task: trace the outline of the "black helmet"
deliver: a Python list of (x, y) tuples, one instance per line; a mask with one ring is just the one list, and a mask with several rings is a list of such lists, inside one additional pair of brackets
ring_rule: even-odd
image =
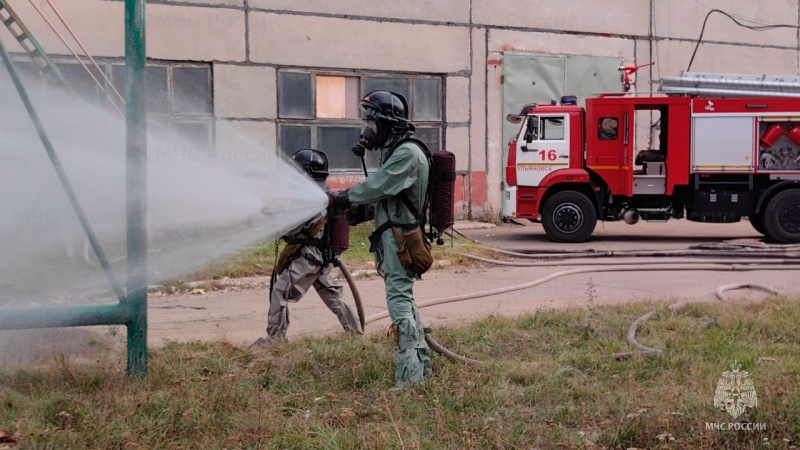
[[(402, 95), (384, 90), (376, 90), (367, 94), (360, 103), (361, 108), (366, 112), (365, 123), (362, 129), (359, 142), (353, 150), (356, 155), (363, 155), (363, 150), (356, 150), (362, 149), (376, 150), (390, 141), (396, 141), (407, 134), (415, 131), (414, 125), (408, 120), (409, 114), (407, 102)], [(374, 115), (369, 114), (371, 111)]]
[(365, 109), (373, 109), (392, 122), (392, 119), (398, 119), (404, 121), (408, 121), (408, 105), (406, 100), (402, 95), (384, 90), (376, 90), (367, 94), (360, 103), (360, 106)]
[(328, 168), (329, 167), (327, 155), (323, 151), (312, 149), (301, 149), (294, 153), (291, 158), (299, 166), (310, 176), (314, 179), (320, 181), (325, 181), (329, 175)]

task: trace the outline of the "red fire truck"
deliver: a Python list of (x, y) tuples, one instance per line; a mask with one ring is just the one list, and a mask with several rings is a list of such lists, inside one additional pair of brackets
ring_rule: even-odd
[(582, 242), (592, 235), (598, 220), (634, 223), (641, 219), (663, 221), (674, 218), (713, 223), (735, 222), (746, 216), (757, 231), (781, 243), (800, 242), (800, 78), (784, 78), (688, 73), (662, 80), (659, 93), (638, 94), (610, 93), (587, 99), (585, 108), (577, 106), (575, 97), (563, 97), (560, 105), (527, 105), (519, 115), (509, 115), (508, 120), (522, 125), (508, 146), (503, 205), (503, 216), (540, 221), (549, 239), (559, 242)]

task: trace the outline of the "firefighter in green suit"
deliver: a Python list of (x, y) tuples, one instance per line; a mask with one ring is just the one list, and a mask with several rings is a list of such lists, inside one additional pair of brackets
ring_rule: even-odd
[(331, 194), (331, 203), (336, 206), (363, 205), (374, 205), (375, 217), (375, 233), (370, 237), (371, 249), (375, 254), (376, 266), (385, 283), (387, 306), (398, 341), (395, 375), (397, 386), (401, 388), (407, 384), (419, 384), (431, 371), (430, 351), (425, 339), (425, 332), (413, 295), (415, 273), (402, 266), (397, 255), (398, 247), (391, 225), (402, 232), (419, 226), (418, 216), (424, 206), (430, 168), (425, 154), (418, 144), (405, 140), (413, 134), (414, 126), (409, 122), (407, 102), (401, 95), (386, 91), (373, 91), (366, 95), (360, 104), (365, 114), (360, 141), (352, 150), (358, 156), (363, 157), (365, 150), (381, 151), (381, 167), (367, 176), (365, 180), (344, 191)]

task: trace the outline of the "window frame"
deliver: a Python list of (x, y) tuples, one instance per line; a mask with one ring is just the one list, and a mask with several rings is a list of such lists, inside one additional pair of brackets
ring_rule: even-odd
[[(319, 128), (328, 127), (351, 127), (361, 129), (363, 118), (317, 118), (317, 76), (332, 77), (350, 77), (359, 79), (359, 101), (366, 93), (366, 81), (370, 78), (405, 78), (408, 83), (409, 94), (407, 99), (411, 120), (418, 129), (438, 129), (438, 148), (443, 148), (445, 144), (446, 124), (445, 109), (446, 76), (434, 74), (420, 74), (398, 73), (378, 71), (354, 71), (331, 69), (309, 69), (293, 67), (285, 67), (277, 69), (276, 82), (276, 103), (280, 103), (281, 87), (279, 81), (281, 73), (296, 73), (309, 74), (311, 78), (310, 86), (311, 90), (311, 118), (282, 117), (279, 111), (276, 120), (276, 151), (282, 154), (281, 128), (285, 126), (302, 126), (310, 128), (311, 141), (311, 148), (320, 148), (318, 140)], [(413, 100), (414, 80), (420, 79), (439, 80), (439, 87), (440, 119), (436, 121), (427, 120), (423, 121), (415, 121)], [(331, 168), (330, 173), (339, 175), (364, 174), (360, 166), (349, 168)], [(368, 164), (368, 168), (373, 169), (377, 166)]]
[[(603, 116), (598, 119), (597, 130), (597, 136), (598, 140), (603, 141), (614, 141), (619, 139), (619, 118), (615, 116)], [(610, 119), (615, 122), (613, 137), (611, 134), (605, 134), (605, 130), (603, 128), (603, 122)]]
[[(155, 113), (148, 111), (147, 116), (148, 121), (164, 122), (172, 133), (174, 123), (200, 123), (208, 126), (208, 140), (206, 148), (212, 151), (215, 147), (216, 123), (213, 84), (214, 71), (211, 63), (179, 61), (155, 60), (148, 59), (145, 67), (165, 67), (167, 71), (166, 80), (167, 109), (166, 113)], [(106, 93), (102, 93), (77, 60), (63, 57), (54, 57), (52, 62), (59, 67), (70, 66), (71, 71), (74, 65), (76, 73), (81, 73), (94, 85), (95, 93), (91, 98), (76, 92), (72, 93), (82, 101), (107, 110), (115, 114), (111, 101), (124, 114), (125, 109), (108, 84), (113, 84), (124, 97), (124, 69), (122, 73), (123, 80), (119, 82), (115, 79), (114, 67), (125, 67), (124, 60), (109, 58), (95, 58), (96, 63), (111, 83), (100, 77), (97, 69), (87, 60), (81, 59), (104, 86)], [(206, 79), (210, 110), (206, 113), (176, 113), (173, 106), (174, 100), (173, 69), (182, 67), (206, 69), (208, 75)], [(43, 83), (45, 90), (53, 88), (52, 83), (38, 70), (34, 72), (36, 80)], [(15, 65), (34, 63), (22, 57), (12, 59)]]
[[(539, 121), (537, 129), (537, 136), (536, 140), (541, 141), (565, 141), (566, 137), (566, 128), (565, 124), (567, 119), (566, 116), (561, 115), (557, 116), (553, 115), (540, 115), (538, 117)], [(552, 123), (556, 120), (561, 120), (561, 137), (557, 138), (544, 137), (547, 130), (553, 130), (559, 128), (544, 126), (548, 122)]]

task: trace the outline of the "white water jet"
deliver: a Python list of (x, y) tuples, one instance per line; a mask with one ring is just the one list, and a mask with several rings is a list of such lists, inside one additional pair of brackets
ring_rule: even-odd
[[(186, 274), (220, 258), (234, 254), (254, 242), (273, 239), (325, 209), (327, 200), (320, 188), (284, 157), (217, 122), (216, 135), (226, 137), (224, 142), (217, 138), (215, 150), (199, 151), (189, 140), (157, 136), (158, 123), (150, 123), (148, 142), (148, 283)], [(30, 119), (7, 73), (0, 69), (0, 244), (0, 308), (116, 301)], [(124, 289), (126, 270), (125, 122), (115, 112), (87, 104), (51, 88), (24, 81), (51, 140), (93, 228)]]

